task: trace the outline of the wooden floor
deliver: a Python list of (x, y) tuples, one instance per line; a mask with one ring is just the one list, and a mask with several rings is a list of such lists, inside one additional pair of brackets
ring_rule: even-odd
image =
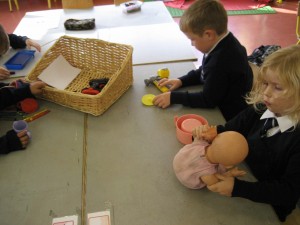
[[(276, 14), (254, 15), (247, 15), (229, 16), (229, 29), (239, 40), (246, 48), (248, 55), (257, 47), (264, 45), (280, 45), (282, 48), (297, 43), (296, 28), (298, 1), (294, 0), (287, 0), (280, 4), (274, 2), (270, 4), (277, 12)], [(0, 1), (0, 22), (4, 27), (8, 33), (13, 33), (19, 22), (27, 11), (47, 10), (48, 8), (47, 0), (18, 0), (20, 8), (17, 11), (13, 2), (13, 11), (9, 12), (8, 1)], [(300, 225), (300, 210), (296, 209), (294, 213), (289, 217), (287, 222), (283, 225)], [(94, 5), (113, 4), (113, 0), (94, 0)], [(61, 0), (51, 0), (52, 4), (52, 9), (58, 9), (62, 7)], [(178, 22), (179, 18), (173, 19)], [(202, 55), (200, 52), (198, 56)]]

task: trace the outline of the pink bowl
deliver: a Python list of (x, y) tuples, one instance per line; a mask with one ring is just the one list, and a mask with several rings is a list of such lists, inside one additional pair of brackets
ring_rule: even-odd
[(193, 142), (192, 133), (193, 129), (197, 127), (198, 126), (208, 124), (207, 120), (203, 117), (195, 114), (187, 114), (180, 117), (174, 117), (174, 121), (176, 126), (176, 135), (178, 140), (183, 144), (189, 144)]

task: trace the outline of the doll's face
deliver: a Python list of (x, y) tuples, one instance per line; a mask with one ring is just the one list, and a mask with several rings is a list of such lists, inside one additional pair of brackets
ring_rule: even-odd
[(264, 85), (263, 98), (265, 104), (269, 110), (273, 112), (276, 116), (281, 116), (285, 115), (285, 110), (290, 108), (294, 105), (294, 101), (290, 96), (289, 99), (286, 95), (287, 91), (287, 87), (278, 79), (278, 73), (269, 69), (268, 69), (264, 77), (263, 84)]

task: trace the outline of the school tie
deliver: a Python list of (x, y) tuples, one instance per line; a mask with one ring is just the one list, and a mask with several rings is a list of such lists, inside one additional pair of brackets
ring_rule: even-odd
[[(277, 118), (268, 118), (265, 122), (263, 127), (260, 132), (261, 139), (262, 138), (269, 137), (270, 135), (268, 134), (269, 130), (275, 127), (278, 127), (278, 123), (276, 119)], [(275, 134), (274, 132), (273, 136)]]
[(205, 80), (203, 68), (205, 63), (206, 57), (205, 53), (203, 56), (202, 63), (201, 77), (201, 79), (204, 83)]

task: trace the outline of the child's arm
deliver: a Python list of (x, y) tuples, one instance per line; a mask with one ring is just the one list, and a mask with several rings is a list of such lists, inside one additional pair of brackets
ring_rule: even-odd
[[(0, 109), (2, 109), (8, 106), (15, 104), (20, 101), (25, 99), (26, 98), (30, 98), (35, 97), (33, 96), (39, 94), (43, 91), (42, 90), (46, 85), (44, 82), (40, 81), (36, 81), (29, 84), (30, 83), (25, 83), (20, 87), (16, 88), (11, 86), (0, 88)], [(13, 85), (13, 83), (10, 84)]]
[(30, 83), (30, 88), (31, 94), (35, 95), (40, 94), (42, 93), (42, 89), (46, 87), (46, 83), (45, 83), (41, 81), (37, 81)]
[(212, 185), (207, 185), (207, 187), (210, 191), (219, 193), (220, 194), (226, 196), (232, 196), (233, 187), (234, 187), (235, 178), (229, 176), (225, 176), (220, 174), (216, 174), (216, 176), (219, 180), (218, 182)]
[(20, 36), (13, 34), (8, 34), (8, 35), (10, 42), (11, 47), (15, 49), (22, 48), (22, 49), (28, 47), (33, 47), (37, 49), (37, 51), (41, 52), (41, 46), (35, 41), (31, 39), (26, 36)]
[(4, 136), (0, 137), (0, 154), (7, 154), (10, 152), (25, 149), (27, 146), (29, 142), (29, 138), (27, 134), (27, 131), (23, 131), (17, 134), (14, 130), (10, 130)]
[(158, 83), (159, 86), (168, 86), (170, 90), (171, 91), (175, 90), (181, 87), (182, 85), (182, 83), (180, 79), (169, 79), (165, 78), (158, 81)]
[(28, 48), (33, 47), (36, 49), (37, 49), (38, 52), (41, 52), (41, 48), (40, 44), (35, 41), (31, 39), (27, 39), (26, 42), (27, 47), (30, 47)]
[(17, 49), (22, 48), (20, 49), (26, 48), (26, 40), (29, 38), (25, 36), (20, 36), (13, 34), (8, 34), (9, 39), (10, 43), (10, 45), (13, 49)]
[(163, 108), (163, 109), (168, 107), (169, 105), (170, 107), (170, 92), (167, 92), (160, 94), (154, 97), (153, 102), (154, 105), (158, 107)]

